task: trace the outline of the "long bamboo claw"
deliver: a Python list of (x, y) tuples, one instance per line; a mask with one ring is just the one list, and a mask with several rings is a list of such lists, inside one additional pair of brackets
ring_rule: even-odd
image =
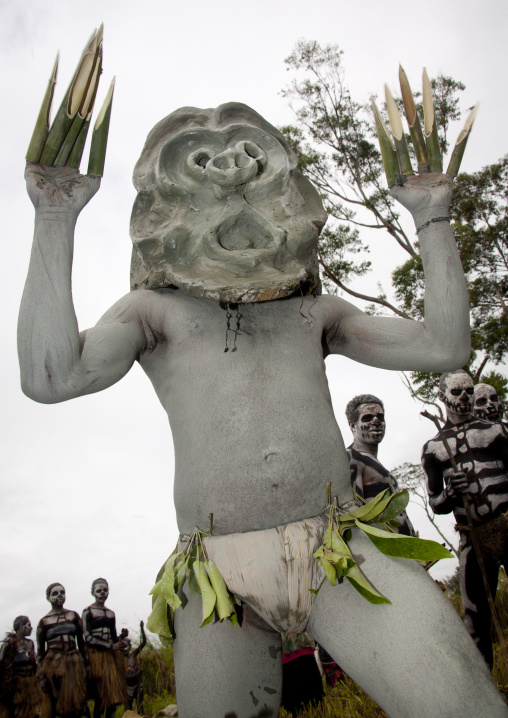
[(88, 171), (88, 175), (102, 177), (104, 172), (105, 159), (109, 129), (115, 81), (115, 77), (113, 79), (101, 109), (97, 117), (93, 132), (89, 160)]
[(479, 109), (479, 103), (477, 103), (470, 113), (463, 128), (458, 137), (451, 156), (447, 170), (447, 174), (454, 176), (458, 174), (465, 149), (474, 122)]
[(430, 82), (425, 67), (423, 73), (423, 98), (424, 120), (424, 130), (427, 149), (429, 159), (430, 171), (434, 173), (442, 173), (443, 169), (441, 152), (437, 128), (437, 124), (435, 120), (434, 107)]
[(53, 165), (68, 133), (82, 101), (92, 69), (97, 47), (97, 32), (95, 31), (84, 50), (76, 71), (62, 102), (50, 129), (40, 160), (42, 164)]
[(397, 182), (398, 166), (397, 154), (391, 137), (387, 127), (373, 98), (372, 97), (371, 101), (376, 127), (382, 158), (388, 185), (390, 187), (394, 186)]
[(385, 84), (385, 96), (387, 109), (395, 145), (397, 156), (401, 170), (404, 175), (413, 175), (414, 173), (411, 163), (410, 157), (403, 129), (402, 122), (399, 111), (392, 94), (387, 84)]
[(48, 85), (39, 113), (26, 156), (26, 160), (35, 163), (39, 163), (49, 131), (50, 125), (50, 116), (55, 85), (56, 84), (59, 60), (58, 54), (49, 80)]
[(412, 141), (418, 164), (418, 172), (429, 172), (429, 164), (425, 142), (423, 132), (411, 89), (407, 76), (401, 65), (399, 65), (399, 79), (404, 108)]

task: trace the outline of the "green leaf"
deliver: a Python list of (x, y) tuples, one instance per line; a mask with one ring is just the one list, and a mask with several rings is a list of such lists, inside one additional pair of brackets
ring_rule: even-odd
[(324, 558), (328, 561), (333, 564), (341, 563), (344, 557), (346, 556), (342, 553), (338, 553), (326, 550), (323, 557)]
[(159, 595), (155, 603), (153, 610), (148, 618), (146, 627), (151, 632), (157, 634), (171, 640), (173, 635), (170, 624), (168, 620), (168, 606), (163, 596)]
[(319, 592), (325, 580), (326, 579), (323, 579), (317, 589), (308, 589), (310, 593), (311, 593), (314, 595), (318, 595)]
[(322, 546), (332, 549), (332, 527), (329, 525), (325, 531), (323, 535), (323, 539)]
[(216, 601), (216, 595), (210, 583), (204, 564), (199, 560), (194, 561), (193, 570), (201, 592), (203, 611), (203, 621), (213, 614)]
[(156, 596), (161, 595), (161, 588), (162, 580), (159, 580), (153, 587), (148, 595), (152, 595)]
[(391, 495), (390, 500), (384, 511), (376, 517), (375, 523), (387, 523), (392, 520), (405, 510), (409, 502), (409, 493), (407, 489), (405, 489), (397, 493)]
[(165, 573), (161, 581), (161, 592), (168, 604), (174, 611), (181, 606), (181, 601), (175, 591), (175, 587), (174, 583), (175, 579), (173, 569)]
[(428, 540), (391, 533), (370, 525), (364, 524), (359, 521), (356, 522), (357, 527), (364, 531), (381, 553), (389, 556), (420, 560), (420, 561), (437, 560), (447, 558), (453, 558), (453, 556), (446, 548), (434, 541)]
[(174, 578), (175, 587), (178, 588), (181, 586), (186, 577), (187, 570), (190, 559), (189, 554), (185, 558), (176, 563), (174, 568), (175, 572), (175, 580)]
[(338, 530), (334, 530), (332, 533), (331, 543), (333, 552), (350, 557), (352, 557), (349, 547), (340, 534)]
[(230, 621), (235, 629), (238, 623), (238, 617), (236, 611), (235, 611), (225, 618), (227, 619), (226, 620)]
[(337, 576), (336, 571), (333, 565), (324, 558), (318, 559), (318, 564), (324, 568), (326, 576), (332, 586), (335, 586), (337, 582)]
[(220, 620), (224, 619), (235, 612), (235, 607), (224, 580), (215, 563), (211, 560), (204, 561), (204, 566), (208, 574), (211, 584), (216, 596), (216, 608)]
[(212, 622), (214, 618), (214, 612), (213, 609), (209, 616), (203, 620), (202, 624), (201, 624), (200, 628), (204, 627)]
[(377, 591), (367, 579), (363, 573), (360, 570), (357, 565), (351, 567), (351, 568), (346, 576), (347, 579), (356, 590), (368, 601), (373, 604), (381, 604), (386, 603), (391, 604), (391, 601)]
[(346, 516), (351, 516), (356, 519), (360, 519), (363, 521), (369, 521), (376, 517), (384, 510), (391, 499), (391, 495), (388, 488), (380, 493), (369, 502), (349, 512)]

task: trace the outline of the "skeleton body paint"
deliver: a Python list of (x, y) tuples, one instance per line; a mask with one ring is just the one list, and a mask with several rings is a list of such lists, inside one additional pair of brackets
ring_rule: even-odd
[(143, 705), (144, 691), (142, 679), (142, 670), (139, 661), (140, 654), (147, 642), (144, 627), (143, 620), (140, 623), (140, 644), (134, 649), (132, 649), (131, 641), (128, 637), (128, 629), (122, 629), (120, 639), (125, 644), (124, 653), (127, 662), (126, 675), (128, 706), (129, 710), (133, 710), (134, 704), (137, 713), (143, 716)]
[(70, 716), (78, 718), (83, 715), (87, 698), (87, 692), (85, 666), (88, 666), (88, 657), (83, 635), (82, 623), (78, 613), (65, 608), (65, 589), (60, 583), (54, 583), (47, 587), (46, 596), (52, 607), (50, 611), (39, 621), (36, 634), (37, 638), (37, 653), (45, 686), (50, 697), (52, 709), (52, 718), (59, 716)]
[(124, 644), (118, 640), (115, 615), (113, 611), (106, 607), (105, 603), (109, 595), (109, 587), (107, 581), (101, 577), (92, 582), (92, 594), (96, 600), (84, 610), (82, 616), (84, 635), (88, 650), (92, 676), (91, 691), (94, 702), (94, 718), (99, 718), (105, 714), (106, 718), (115, 714), (117, 705), (127, 702), (126, 685), (123, 661), (123, 654)]
[[(19, 350), (23, 389), (32, 399), (49, 404), (102, 390), (120, 380), (137, 360), (151, 381), (169, 419), (175, 450), (174, 500), (180, 534), (190, 535), (196, 526), (206, 531), (212, 512), (214, 537), (248, 532), (255, 556), (257, 534), (319, 517), (326, 505), (327, 483), (340, 504), (353, 500), (348, 458), (334, 414), (325, 371), (324, 357), (332, 353), (387, 369), (444, 371), (464, 364), (469, 356), (467, 292), (454, 238), (448, 223), (431, 221), (448, 213), (452, 178), (438, 173), (411, 177), (390, 191), (412, 214), (419, 236), (426, 279), (425, 322), (368, 316), (342, 298), (319, 294), (317, 239), (326, 216), (317, 190), (296, 170), (297, 158), (280, 133), (247, 106), (232, 102), (211, 111), (184, 107), (153, 128), (134, 173), (137, 196), (131, 219), (133, 250), (131, 291), (106, 313), (95, 327), (79, 334), (73, 307), (71, 273), (74, 226), (79, 213), (97, 190), (99, 181), (64, 168), (27, 165), (28, 191), (36, 209), (34, 248), (20, 313)], [(462, 718), (464, 701), (473, 711), (501, 718), (508, 712), (454, 610), (421, 567), (382, 556), (366, 537), (352, 537), (351, 552), (362, 556), (362, 568), (379, 590), (390, 597), (392, 606), (369, 606), (351, 586), (323, 586), (312, 604), (306, 630), (394, 718), (405, 716)], [(174, 651), (179, 713), (183, 718), (275, 717), (279, 711), (282, 675), (280, 634), (247, 605), (238, 628), (217, 622), (202, 629), (202, 601), (186, 588), (176, 617)], [(148, 462), (139, 498), (150, 503), (150, 475), (172, 450), (171, 444), (154, 448), (156, 463)], [(261, 566), (259, 579), (271, 605), (285, 613), (278, 581), (267, 583)], [(285, 573), (293, 545), (283, 549), (275, 573)], [(169, 548), (160, 547), (152, 561), (156, 567)], [(307, 578), (302, 575), (298, 591), (307, 592)], [(449, 644), (455, 646), (454, 661), (447, 659)], [(376, 660), (380, 670), (366, 669)]]
[[(365, 394), (353, 398), (346, 407), (346, 414), (354, 439), (353, 443), (346, 449), (350, 462), (351, 478), (354, 494), (368, 501), (386, 489), (393, 493), (399, 491), (397, 481), (380, 462), (377, 457), (379, 444), (384, 437), (386, 427), (383, 403), (376, 397), (372, 395)], [(417, 534), (405, 510), (398, 518), (400, 522), (399, 533), (407, 535), (416, 536)]]
[[(422, 464), (426, 474), (430, 505), (436, 514), (454, 513), (460, 535), (460, 580), (466, 625), (488, 665), (492, 666), (492, 648), (490, 636), (491, 616), (480, 570), (472, 545), (462, 495), (466, 496), (469, 502), (473, 523), (477, 528), (477, 538), (484, 549), (484, 559), (493, 596), (496, 590), (499, 564), (506, 566), (508, 555), (508, 522), (505, 515), (508, 510), (508, 435), (504, 427), (472, 416), (473, 381), (464, 371), (442, 376), (439, 398), (446, 406), (447, 420), (440, 432), (422, 447)], [(446, 439), (461, 472), (455, 474), (444, 445)], [(496, 535), (494, 547), (491, 534)]]
[(32, 632), (32, 626), (28, 616), (19, 616), (14, 620), (12, 633), (8, 633), (0, 648), (0, 712), (5, 715), (5, 708), (9, 716), (13, 718), (37, 718), (41, 713), (43, 701), (43, 696), (40, 685), (34, 643), (29, 637)]

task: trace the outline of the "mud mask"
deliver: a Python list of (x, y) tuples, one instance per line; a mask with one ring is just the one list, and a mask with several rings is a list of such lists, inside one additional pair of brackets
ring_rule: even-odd
[(134, 182), (138, 192), (131, 218), (131, 236), (134, 248), (131, 270), (131, 288), (179, 287), (192, 295), (226, 303), (264, 301), (299, 293), (306, 294), (317, 290), (319, 282), (316, 250), (318, 237), (327, 217), (317, 191), (296, 169), (296, 156), (278, 131), (247, 106), (236, 103), (230, 103), (213, 110), (186, 108), (177, 111), (158, 124), (149, 135), (134, 174)]

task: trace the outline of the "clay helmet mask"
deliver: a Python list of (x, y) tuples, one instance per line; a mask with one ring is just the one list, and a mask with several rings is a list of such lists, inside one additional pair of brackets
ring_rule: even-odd
[(131, 216), (131, 237), (134, 246), (131, 267), (131, 289), (177, 286), (192, 295), (222, 302), (259, 302), (301, 293), (306, 294), (316, 291), (319, 285), (317, 240), (327, 217), (317, 190), (296, 168), (297, 158), (281, 133), (250, 108), (240, 103), (228, 103), (215, 109), (181, 108), (153, 127), (135, 168), (133, 180), (138, 193)]

